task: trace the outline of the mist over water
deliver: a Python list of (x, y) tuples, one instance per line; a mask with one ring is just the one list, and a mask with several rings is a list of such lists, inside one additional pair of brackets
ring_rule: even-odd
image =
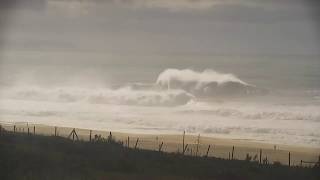
[[(103, 77), (103, 71), (97, 67), (94, 71), (83, 71), (83, 74), (73, 74), (67, 71), (63, 71), (58, 75), (59, 69), (48, 70), (44, 74), (43, 67), (29, 72), (25, 71), (23, 75), (12, 75), (6, 74), (11, 81), (7, 83), (2, 83), (0, 105), (1, 121), (18, 122), (30, 122), (64, 126), (141, 133), (180, 133), (184, 130), (192, 134), (200, 133), (209, 136), (228, 138), (245, 139), (275, 143), (297, 144), (307, 146), (320, 147), (320, 106), (320, 90), (314, 87), (289, 89), (260, 86), (254, 85), (258, 77), (249, 82), (234, 73), (226, 73), (212, 69), (195, 70), (189, 69), (164, 69), (156, 76), (152, 77), (153, 81), (143, 80), (136, 82), (116, 81), (122, 83), (111, 83), (112, 75)], [(76, 72), (80, 70), (69, 67), (71, 72)], [(44, 81), (53, 77), (52, 84)], [(155, 72), (149, 72), (150, 77)], [(65, 68), (59, 65), (60, 70)], [(7, 81), (3, 77), (2, 82)]]

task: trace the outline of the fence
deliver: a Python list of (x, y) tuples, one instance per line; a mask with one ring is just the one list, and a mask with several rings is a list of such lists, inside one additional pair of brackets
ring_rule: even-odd
[(214, 157), (233, 160), (240, 160), (255, 161), (261, 164), (267, 164), (278, 163), (285, 164), (289, 166), (301, 166), (308, 167), (320, 162), (320, 156), (315, 153), (291, 152), (286, 150), (282, 150), (278, 147), (272, 145), (268, 148), (259, 148), (242, 146), (228, 145), (215, 144), (214, 140), (210, 138), (198, 136), (187, 136), (185, 131), (182, 135), (143, 135), (129, 134), (116, 132), (80, 129), (70, 128), (66, 127), (48, 126), (36, 124), (22, 123), (7, 123), (1, 122), (0, 127), (0, 135), (5, 131), (10, 131), (14, 133), (25, 133), (29, 135), (50, 135), (59, 136), (75, 140), (94, 141), (101, 139), (107, 139), (111, 138), (116, 140), (122, 142), (124, 146), (131, 148), (138, 149), (138, 148), (163, 152), (161, 151), (179, 153), (183, 155), (194, 156)]

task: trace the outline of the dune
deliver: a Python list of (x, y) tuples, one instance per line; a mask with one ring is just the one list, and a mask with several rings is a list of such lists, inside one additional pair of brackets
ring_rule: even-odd
[[(198, 145), (198, 135), (191, 135), (185, 134), (185, 145), (188, 144), (185, 154), (195, 156), (205, 156), (208, 150), (208, 146), (211, 145), (207, 156), (212, 156), (227, 159), (232, 157), (232, 150), (234, 146), (233, 159), (245, 159), (248, 153), (252, 157), (257, 156), (256, 161), (259, 161), (260, 155), (260, 149), (262, 153), (261, 156), (262, 160), (267, 158), (270, 163), (279, 162), (282, 164), (289, 164), (289, 153), (290, 151), (291, 165), (301, 165), (301, 160), (303, 161), (302, 166), (312, 166), (312, 163), (303, 163), (306, 162), (317, 162), (320, 157), (320, 148), (316, 147), (308, 147), (279, 144), (273, 144), (262, 142), (258, 142), (247, 139), (228, 139), (200, 136)], [(169, 152), (182, 152), (183, 137), (183, 133), (179, 134), (140, 134), (120, 132), (112, 132), (112, 137), (126, 145), (129, 137), (129, 147), (134, 148), (137, 142), (137, 148), (159, 151), (159, 145), (163, 142), (162, 151)], [(35, 134), (48, 135), (48, 136), (55, 135), (55, 127), (41, 124), (36, 124), (16, 123), (16, 131), (28, 133), (28, 126), (29, 128), (29, 133), (33, 134), (33, 127), (35, 127)], [(78, 136), (79, 140), (89, 141), (90, 137), (90, 129), (79, 129), (75, 128), (76, 132)], [(57, 127), (56, 132), (57, 136), (67, 137), (74, 128), (68, 127)], [(107, 138), (111, 132), (107, 130), (104, 131), (100, 130), (91, 130), (91, 136), (93, 140), (96, 134), (102, 138)], [(3, 128), (9, 131), (13, 131), (13, 126), (15, 125), (1, 123)]]

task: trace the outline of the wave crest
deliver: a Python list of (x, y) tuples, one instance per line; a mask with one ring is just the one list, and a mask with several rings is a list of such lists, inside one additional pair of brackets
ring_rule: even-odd
[(232, 74), (225, 74), (221, 73), (211, 70), (204, 70), (203, 72), (199, 72), (188, 69), (181, 70), (175, 69), (167, 69), (160, 74), (156, 82), (157, 85), (165, 89), (181, 89), (186, 91), (198, 97), (210, 97), (219, 96), (248, 95), (265, 93), (266, 91), (249, 84), (241, 80)]
[(156, 82), (147, 84), (141, 83), (135, 83), (115, 88), (101, 88), (93, 89), (81, 87), (81, 83), (78, 87), (61, 87), (53, 89), (43, 87), (23, 86), (17, 86), (7, 89), (10, 98), (36, 100), (67, 102), (72, 102), (85, 101), (91, 103), (118, 104), (123, 105), (159, 106), (173, 106), (184, 105), (193, 100), (203, 98), (219, 97), (240, 96), (255, 94), (262, 91), (259, 89), (241, 80), (232, 74), (225, 74), (210, 70), (199, 72), (188, 69), (181, 70), (175, 69), (168, 69), (159, 74)]

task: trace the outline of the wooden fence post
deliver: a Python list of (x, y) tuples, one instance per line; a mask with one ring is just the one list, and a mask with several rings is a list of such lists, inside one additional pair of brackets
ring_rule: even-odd
[(198, 156), (199, 147), (200, 141), (200, 133), (198, 136), (196, 149), (195, 156)]
[(89, 140), (91, 143), (92, 139), (92, 130), (90, 130)]
[(266, 164), (268, 165), (269, 164), (268, 157), (267, 155), (266, 157), (265, 161), (266, 159)]
[(291, 153), (289, 151), (288, 158), (288, 164), (290, 168), (291, 165)]
[(206, 157), (208, 157), (209, 152), (211, 145), (209, 145), (206, 153)]
[(109, 143), (113, 141), (113, 139), (112, 132), (110, 130), (109, 135), (107, 139), (108, 144)]
[(182, 144), (182, 151), (184, 155), (185, 143), (185, 131), (183, 131), (183, 135)]
[(262, 162), (262, 149), (260, 149), (259, 162), (260, 165)]
[(30, 135), (30, 131), (28, 126), (27, 132), (28, 130), (28, 135)]
[(139, 138), (137, 138), (134, 149), (137, 149), (138, 141), (139, 143)]
[(73, 128), (73, 129), (69, 135), (68, 134), (68, 138), (70, 138), (72, 134), (72, 140), (74, 141), (75, 136), (76, 137), (78, 141), (79, 139), (79, 138), (76, 132), (75, 128)]
[(163, 145), (163, 141), (159, 146), (159, 152), (161, 152)]
[(182, 154), (184, 155), (187, 149), (188, 145), (189, 144), (186, 144), (183, 150)]
[(16, 125), (14, 125), (14, 134), (16, 131)]
[(234, 157), (234, 145), (232, 148), (232, 154), (231, 158), (233, 161)]
[(55, 127), (55, 136), (57, 136), (57, 127), (55, 125), (54, 129)]
[(36, 129), (34, 125), (33, 130), (33, 134), (35, 135), (36, 130), (34, 129)]
[(131, 147), (130, 146), (130, 139), (128, 135), (127, 144), (127, 148)]

